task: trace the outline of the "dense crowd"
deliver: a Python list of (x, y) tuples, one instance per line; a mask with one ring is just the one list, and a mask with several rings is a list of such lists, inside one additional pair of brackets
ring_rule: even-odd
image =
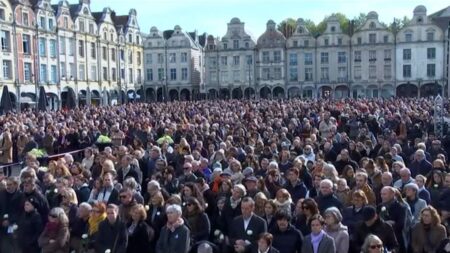
[[(32, 252), (161, 253), (211, 252), (264, 253), (358, 253), (362, 252), (429, 253), (450, 252), (450, 170), (448, 164), (450, 148), (450, 136), (434, 135), (433, 99), (393, 99), (351, 100), (240, 100), (156, 103), (149, 104), (137, 103), (106, 107), (90, 107), (52, 112), (28, 111), (0, 116), (0, 218), (2, 222), (0, 233), (0, 252)], [(37, 156), (34, 150), (45, 150), (45, 155)]]

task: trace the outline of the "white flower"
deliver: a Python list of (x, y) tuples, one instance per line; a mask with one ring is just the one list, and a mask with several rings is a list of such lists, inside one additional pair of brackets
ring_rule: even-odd
[(82, 239), (87, 239), (88, 237), (88, 235), (87, 234), (83, 234), (82, 237)]
[(251, 230), (247, 230), (247, 235), (251, 236), (253, 233), (253, 231)]
[(13, 230), (17, 230), (18, 229), (18, 225), (16, 224), (15, 223), (12, 227)]
[(386, 207), (384, 206), (382, 206), (381, 211), (384, 212), (386, 211)]
[(4, 214), (3, 218), (6, 219), (10, 218), (9, 217), (9, 215), (8, 214)]
[(156, 214), (158, 217), (160, 214), (159, 210)]
[(54, 193), (58, 193), (58, 189), (56, 187), (54, 190)]
[(111, 253), (111, 251), (112, 250), (109, 249), (105, 250), (105, 253)]
[(150, 208), (149, 205), (145, 205), (145, 210), (148, 211), (149, 211)]
[(224, 236), (225, 235), (221, 234), (220, 233), (219, 240), (223, 241), (224, 240)]
[(214, 235), (217, 236), (221, 235), (220, 234), (220, 229), (219, 231), (218, 229), (214, 231)]
[(205, 208), (208, 208), (208, 203), (205, 203)]
[(434, 187), (437, 188), (440, 186), (438, 184), (434, 184)]

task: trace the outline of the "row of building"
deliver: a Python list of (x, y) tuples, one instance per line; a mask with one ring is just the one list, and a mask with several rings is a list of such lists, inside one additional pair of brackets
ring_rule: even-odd
[(299, 18), (295, 31), (291, 37), (287, 38), (277, 30), (275, 22), (268, 20), (265, 32), (256, 40), (245, 28), (245, 23), (234, 17), (228, 24), (227, 33), (221, 38), (185, 31), (179, 26), (163, 31), (153, 27), (146, 33), (141, 32), (135, 10), (131, 9), (128, 15), (118, 15), (107, 7), (101, 12), (91, 12), (89, 0), (81, 0), (76, 4), (70, 4), (64, 0), (53, 6), (50, 0), (0, 0), (1, 62), (0, 87), (7, 86), (12, 100), (19, 107), (36, 103), (39, 89), (45, 88), (49, 109), (57, 109), (65, 106), (70, 95), (79, 104), (109, 104), (135, 100), (153, 101), (226, 98), (282, 98), (301, 97), (306, 98), (329, 97), (335, 98), (356, 97), (426, 96), (447, 93), (449, 76), (449, 67), (450, 6), (429, 16), (424, 6), (419, 6), (414, 9), (411, 22), (393, 33), (379, 21), (377, 12), (370, 12), (362, 25), (344, 33), (337, 18), (332, 15), (327, 21), (326, 30), (318, 37), (312, 36), (303, 20)]

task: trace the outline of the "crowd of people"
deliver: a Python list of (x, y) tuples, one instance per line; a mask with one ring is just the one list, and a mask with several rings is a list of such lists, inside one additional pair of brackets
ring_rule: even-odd
[[(406, 253), (435, 253), (450, 252), (450, 171), (448, 163), (450, 148), (450, 135), (435, 136), (432, 99), (391, 99), (325, 100), (255, 100), (193, 101), (161, 103), (134, 103), (105, 107), (89, 107), (48, 112), (25, 111), (19, 114), (0, 115), (0, 218), (2, 222), (0, 233), (0, 252), (36, 252), (157, 253), (218, 252), (233, 253), (378, 253), (383, 252)], [(49, 157), (38, 157), (31, 150), (43, 149)], [(99, 142), (106, 135), (110, 142)]]

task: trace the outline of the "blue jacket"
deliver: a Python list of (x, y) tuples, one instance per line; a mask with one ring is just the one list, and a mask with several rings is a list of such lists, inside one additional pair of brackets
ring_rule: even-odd
[(298, 200), (305, 197), (307, 193), (307, 189), (304, 183), (300, 180), (294, 185), (292, 185), (288, 180), (286, 183), (284, 186), (284, 187), (290, 194), (293, 201), (293, 203), (297, 203)]

